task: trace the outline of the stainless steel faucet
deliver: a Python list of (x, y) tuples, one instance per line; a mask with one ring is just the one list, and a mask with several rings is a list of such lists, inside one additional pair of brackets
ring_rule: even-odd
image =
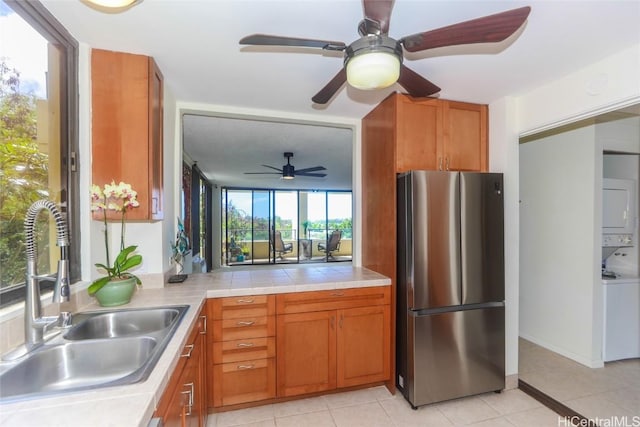
[[(53, 296), (53, 303), (58, 303), (69, 300), (70, 295), (69, 280), (69, 270), (68, 249), (69, 243), (67, 227), (65, 221), (53, 202), (46, 200), (39, 200), (32, 204), (28, 210), (24, 221), (25, 233), (27, 266), (26, 277), (25, 324), (25, 345), (27, 352), (42, 344), (45, 329), (55, 325), (62, 326), (69, 326), (71, 317), (69, 312), (62, 312), (57, 316), (42, 316), (41, 299), (39, 284), (40, 280), (55, 280)], [(57, 244), (60, 248), (61, 253), (56, 275), (37, 275), (37, 251), (35, 239), (35, 223), (40, 210), (48, 210), (55, 220), (57, 236)]]

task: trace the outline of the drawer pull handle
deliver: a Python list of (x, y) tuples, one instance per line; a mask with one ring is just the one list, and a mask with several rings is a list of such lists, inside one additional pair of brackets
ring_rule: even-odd
[(252, 304), (254, 301), (254, 299), (240, 299), (236, 301), (238, 302), (236, 303), (243, 304)]
[(252, 347), (255, 345), (252, 343), (239, 343), (238, 342), (237, 347), (242, 348)]
[(256, 322), (252, 321), (240, 321), (236, 323), (238, 324), (236, 325), (241, 326), (250, 326), (254, 324)]
[(194, 349), (194, 345), (192, 344), (188, 344), (190, 345), (186, 345), (184, 348), (188, 350), (188, 352), (181, 355), (180, 357), (183, 357), (190, 358), (193, 350)]
[(206, 335), (207, 333), (207, 317), (205, 316), (200, 316), (203, 322), (203, 327), (201, 331), (200, 332), (201, 335)]
[(239, 370), (243, 370), (254, 369), (255, 365), (254, 364), (251, 364), (247, 365), (238, 365), (237, 368)]
[(330, 295), (333, 296), (339, 297), (344, 296), (344, 293), (342, 292), (334, 292)]
[(186, 415), (191, 415), (193, 406), (194, 406), (194, 383), (189, 383), (182, 385), (185, 387), (189, 389), (185, 391), (180, 392), (187, 397), (187, 405), (188, 409), (186, 413)]

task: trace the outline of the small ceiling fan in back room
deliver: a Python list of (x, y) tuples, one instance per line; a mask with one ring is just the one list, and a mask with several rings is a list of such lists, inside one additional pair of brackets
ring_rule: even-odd
[(418, 52), (441, 47), (480, 43), (494, 43), (503, 41), (517, 31), (528, 17), (531, 9), (527, 6), (403, 37), (398, 41), (388, 36), (389, 23), (394, 0), (363, 0), (364, 18), (357, 27), (361, 37), (347, 46), (344, 42), (259, 34), (250, 35), (239, 40), (241, 45), (288, 46), (310, 48), (344, 52), (344, 66), (325, 87), (312, 97), (313, 103), (326, 104), (346, 82), (358, 89), (370, 90), (386, 88), (397, 82), (412, 96), (421, 97), (430, 96), (440, 92), (440, 88), (403, 64), (403, 48), (408, 52)]
[(287, 164), (282, 166), (282, 168), (278, 168), (273, 166), (263, 164), (262, 166), (279, 172), (246, 172), (243, 174), (252, 175), (261, 175), (266, 174), (281, 175), (281, 178), (287, 180), (293, 179), (297, 176), (312, 177), (316, 177), (321, 178), (326, 176), (326, 173), (317, 173), (317, 171), (322, 171), (327, 169), (323, 166), (318, 166), (296, 170), (294, 166), (290, 164), (290, 160), (293, 156), (293, 152), (285, 152), (284, 156), (287, 160)]

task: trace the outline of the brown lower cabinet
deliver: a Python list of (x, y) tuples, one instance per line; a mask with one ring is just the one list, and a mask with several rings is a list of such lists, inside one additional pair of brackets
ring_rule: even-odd
[(320, 311), (314, 312), (279, 315), (277, 321), (277, 342), (278, 396), (283, 397), (335, 389), (337, 385), (336, 354), (336, 311)]
[(203, 308), (197, 323), (189, 334), (187, 342), (183, 349), (179, 362), (159, 403), (155, 416), (162, 418), (164, 427), (202, 427), (206, 425), (207, 410), (206, 389), (206, 350), (205, 350), (207, 326), (206, 310)]
[(211, 326), (208, 336), (208, 408), (215, 410), (227, 406), (298, 396), (341, 388), (378, 383), (390, 380), (390, 286), (319, 291), (209, 299), (206, 304)]
[[(278, 397), (285, 397), (379, 382), (388, 380), (390, 369), (390, 315), (388, 298), (385, 305), (380, 305), (277, 315), (277, 359)], [(363, 302), (358, 300), (347, 301), (349, 297), (337, 296), (336, 301), (337, 305), (351, 304), (358, 305)]]

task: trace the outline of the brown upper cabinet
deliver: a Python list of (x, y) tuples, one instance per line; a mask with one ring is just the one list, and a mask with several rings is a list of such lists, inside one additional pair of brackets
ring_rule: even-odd
[(487, 167), (487, 105), (482, 105), (427, 98), (414, 98), (401, 94), (393, 94), (385, 100), (364, 119), (365, 125), (384, 130), (380, 137), (385, 139), (384, 143), (392, 146), (395, 150), (395, 172), (403, 172), (415, 169), (485, 171)]
[[(141, 55), (93, 49), (91, 61), (92, 91), (92, 182), (102, 187), (112, 181), (129, 183), (138, 194), (139, 207), (127, 213), (127, 220), (159, 220), (163, 218), (163, 77), (153, 58)], [(109, 219), (120, 219), (115, 215)]]

